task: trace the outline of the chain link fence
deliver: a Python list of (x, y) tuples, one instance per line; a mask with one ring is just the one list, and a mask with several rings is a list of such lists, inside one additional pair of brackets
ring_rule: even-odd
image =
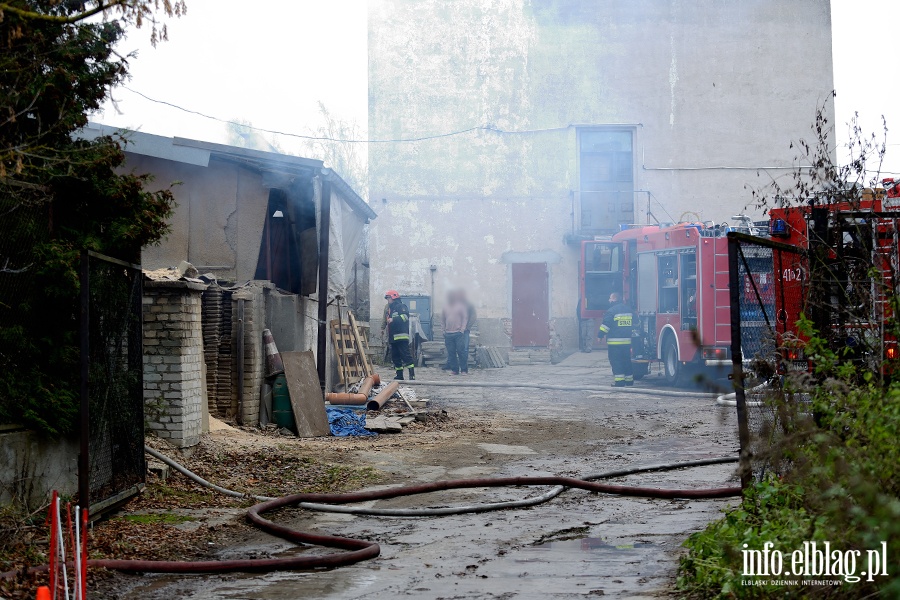
[(140, 267), (92, 252), (84, 252), (81, 261), (81, 329), (82, 401), (80, 429), (82, 445), (79, 469), (79, 494), (83, 506), (87, 497), (93, 514), (138, 492), (138, 485), (145, 481), (142, 334), (142, 273)]
[(802, 249), (739, 233), (729, 233), (728, 239), (733, 368), (741, 450), (742, 481), (746, 484), (753, 478), (760, 478), (769, 472), (781, 472), (785, 466), (769, 451), (791, 430), (793, 410), (784, 410), (788, 403), (795, 408), (804, 401), (800, 394), (786, 394), (780, 380), (788, 373), (806, 373), (809, 364), (803, 352), (803, 341), (797, 326), (809, 298), (809, 273), (807, 253)]

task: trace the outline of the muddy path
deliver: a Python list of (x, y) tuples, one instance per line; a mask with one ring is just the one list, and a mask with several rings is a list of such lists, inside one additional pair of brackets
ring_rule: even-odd
[[(277, 517), (295, 527), (375, 540), (381, 545), (382, 556), (369, 562), (329, 571), (217, 576), (116, 576), (116, 597), (149, 599), (192, 598), (389, 598), (400, 596), (431, 598), (496, 598), (657, 597), (669, 595), (683, 539), (716, 517), (731, 500), (655, 500), (602, 496), (571, 490), (548, 504), (526, 509), (428, 519), (393, 519), (288, 511)], [(384, 474), (382, 485), (393, 486), (451, 478), (550, 474), (581, 475), (625, 467), (734, 455), (737, 449), (734, 410), (716, 407), (710, 394), (699, 392), (681, 397), (660, 396), (653, 378), (639, 383), (640, 394), (622, 395), (611, 388), (604, 355), (576, 354), (560, 364), (509, 368), (474, 372), (471, 379), (489, 381), (527, 380), (569, 384), (596, 383), (596, 392), (584, 393), (519, 389), (417, 388), (417, 393), (450, 412), (464, 427), (422, 437), (406, 433), (365, 444), (322, 439), (321, 452), (330, 453), (338, 446), (343, 460), (375, 468)], [(618, 481), (662, 487), (718, 487), (737, 484), (731, 464), (682, 471), (637, 475)], [(483, 489), (451, 492), (377, 502), (377, 507), (441, 506), (519, 498), (540, 493), (542, 489)], [(316, 548), (301, 548), (246, 529), (214, 556), (222, 559), (250, 556), (286, 556), (323, 551)], [(422, 369), (420, 379), (439, 380), (451, 377), (435, 369)]]

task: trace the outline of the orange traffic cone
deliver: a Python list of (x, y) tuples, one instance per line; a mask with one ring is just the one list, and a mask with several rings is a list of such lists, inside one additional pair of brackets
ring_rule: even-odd
[(271, 377), (280, 374), (284, 372), (284, 367), (282, 359), (275, 344), (274, 339), (269, 329), (263, 329), (263, 339), (266, 355), (266, 376)]
[(45, 586), (41, 586), (37, 589), (36, 600), (51, 600), (51, 592), (49, 587)]

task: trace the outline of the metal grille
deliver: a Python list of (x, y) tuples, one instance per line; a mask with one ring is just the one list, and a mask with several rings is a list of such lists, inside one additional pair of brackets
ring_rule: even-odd
[(81, 458), (79, 466), (79, 492), (82, 505), (89, 503), (93, 514), (132, 495), (145, 480), (142, 333), (142, 275), (140, 267), (91, 252), (84, 252), (81, 264), (81, 337), (82, 367)]
[(790, 430), (793, 411), (783, 409), (790, 404), (795, 409), (803, 397), (797, 394), (786, 396), (780, 379), (788, 372), (806, 372), (808, 364), (802, 354), (801, 341), (796, 325), (805, 311), (809, 297), (809, 272), (806, 252), (797, 248), (738, 233), (729, 233), (728, 238), (733, 368), (741, 450), (742, 481), (746, 484), (754, 477), (759, 478), (769, 472), (784, 468), (769, 450)]

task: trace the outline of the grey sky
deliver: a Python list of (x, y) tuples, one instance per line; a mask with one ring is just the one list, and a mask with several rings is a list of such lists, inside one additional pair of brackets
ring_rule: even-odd
[[(365, 125), (367, 117), (367, 0), (267, 0), (251, 3), (235, 0), (188, 0), (188, 14), (183, 18), (169, 22), (169, 41), (152, 48), (147, 30), (133, 31), (119, 50), (139, 52), (131, 67), (132, 78), (127, 86), (145, 95), (225, 119), (247, 119), (257, 127), (306, 134), (319, 125), (318, 101), (322, 101), (335, 116)], [(897, 42), (889, 27), (900, 22), (900, 3), (893, 0), (832, 0), (832, 9), (837, 121), (840, 141), (854, 111), (859, 112), (864, 131), (880, 131), (880, 115), (885, 115), (889, 126), (900, 127), (900, 107), (898, 101), (900, 66), (895, 59)], [(168, 136), (174, 135), (224, 143), (225, 125), (149, 101), (121, 88), (115, 91), (116, 109), (109, 104), (94, 120)], [(887, 170), (900, 173), (900, 135), (889, 140)], [(277, 142), (288, 151), (302, 152), (301, 144), (280, 136)]]

